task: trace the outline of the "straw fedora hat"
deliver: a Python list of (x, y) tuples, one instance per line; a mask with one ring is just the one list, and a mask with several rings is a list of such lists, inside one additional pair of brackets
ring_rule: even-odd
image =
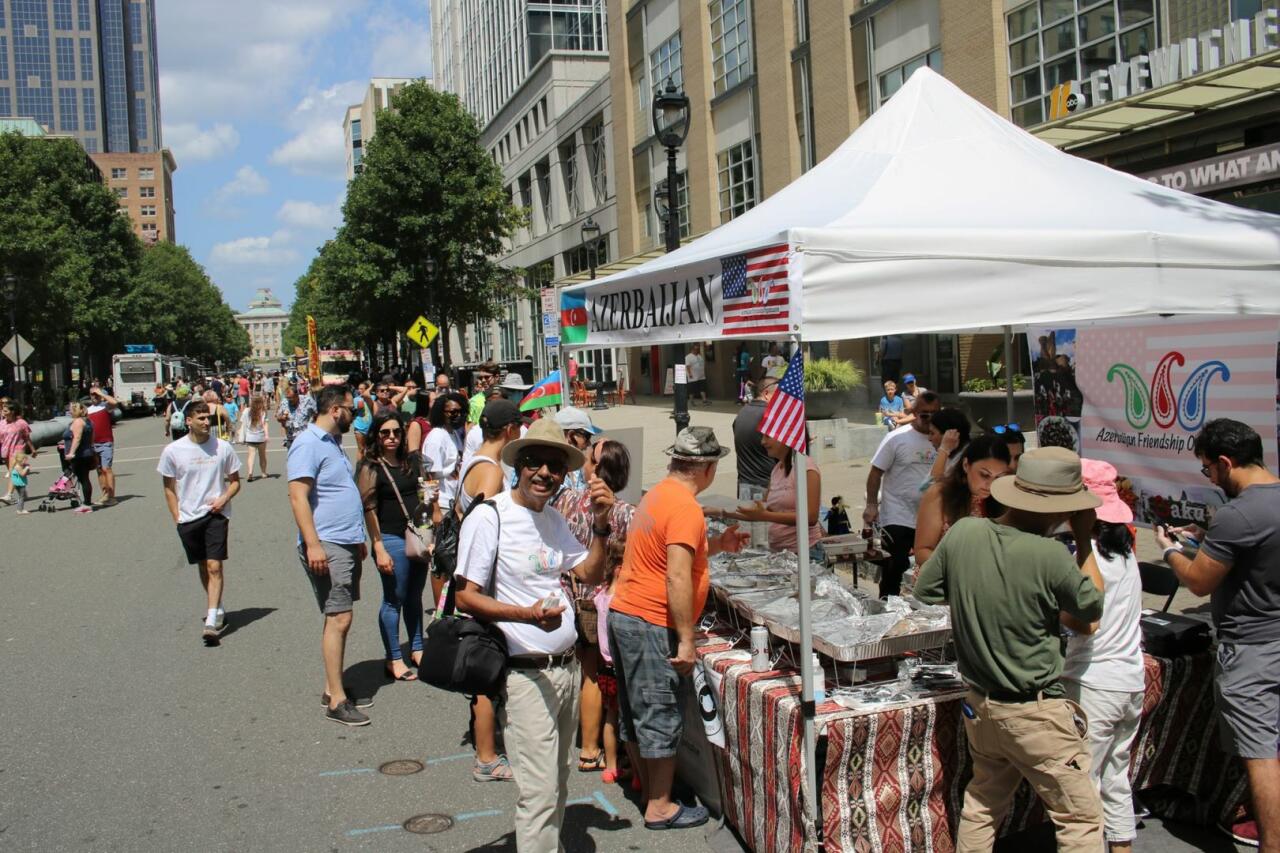
[(522, 450), (531, 447), (548, 447), (564, 452), (567, 458), (567, 470), (572, 471), (580, 469), (586, 460), (584, 454), (565, 439), (564, 431), (552, 418), (540, 418), (530, 427), (524, 437), (511, 442), (504, 447), (502, 453), (502, 462), (511, 467), (515, 466), (517, 457)]
[(1016, 475), (1008, 475), (995, 480), (991, 487), (991, 496), (1005, 507), (1043, 514), (1069, 513), (1099, 507), (1103, 502), (1087, 488), (1082, 479), (1081, 461), (1077, 454), (1064, 448), (1050, 447), (1025, 452), (1020, 459)]

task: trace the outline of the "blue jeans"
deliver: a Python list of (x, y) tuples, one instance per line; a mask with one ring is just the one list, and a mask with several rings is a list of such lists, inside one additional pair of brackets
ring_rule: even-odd
[(380, 631), (388, 661), (401, 660), (402, 654), (399, 639), (399, 632), (402, 612), (404, 625), (410, 637), (411, 652), (423, 651), (423, 594), (428, 571), (426, 563), (409, 560), (405, 554), (405, 538), (383, 533), (381, 537), (382, 544), (393, 560), (394, 567), (392, 575), (378, 573), (383, 589), (383, 600), (379, 612)]

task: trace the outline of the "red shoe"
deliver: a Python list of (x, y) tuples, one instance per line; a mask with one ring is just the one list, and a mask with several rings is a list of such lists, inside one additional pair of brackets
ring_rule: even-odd
[(602, 781), (606, 784), (612, 784), (617, 782), (619, 777), (619, 771), (615, 768), (613, 769), (605, 769), (602, 774)]
[(1230, 836), (1236, 843), (1256, 848), (1260, 846), (1259, 840), (1260, 836), (1257, 822), (1246, 815), (1242, 815), (1234, 820), (1229, 826), (1223, 822), (1218, 824), (1219, 830)]

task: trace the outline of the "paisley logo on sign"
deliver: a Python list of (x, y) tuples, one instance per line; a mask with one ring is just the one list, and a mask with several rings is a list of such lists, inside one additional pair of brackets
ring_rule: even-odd
[(1230, 370), (1223, 361), (1210, 360), (1193, 369), (1175, 397), (1172, 376), (1174, 367), (1182, 367), (1186, 362), (1181, 352), (1173, 351), (1165, 354), (1158, 363), (1149, 385), (1139, 371), (1125, 362), (1113, 364), (1107, 372), (1107, 382), (1118, 379), (1124, 384), (1126, 421), (1135, 429), (1144, 430), (1153, 420), (1159, 428), (1168, 429), (1177, 423), (1188, 432), (1194, 432), (1202, 427), (1207, 417), (1207, 399), (1209, 382), (1216, 376), (1221, 376), (1223, 382), (1230, 382)]

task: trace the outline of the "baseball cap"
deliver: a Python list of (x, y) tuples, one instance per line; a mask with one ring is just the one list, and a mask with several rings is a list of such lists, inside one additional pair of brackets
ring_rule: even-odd
[(916, 377), (912, 373), (908, 373), (902, 376), (902, 380), (904, 384), (914, 383), (916, 381)]
[(555, 420), (560, 427), (566, 431), (580, 430), (588, 433), (592, 436), (602, 434), (602, 430), (593, 424), (588, 414), (584, 410), (568, 405), (555, 414)]
[(488, 402), (483, 408), (479, 423), (482, 429), (499, 429), (521, 421), (521, 416), (515, 403), (506, 399), (495, 399)]

